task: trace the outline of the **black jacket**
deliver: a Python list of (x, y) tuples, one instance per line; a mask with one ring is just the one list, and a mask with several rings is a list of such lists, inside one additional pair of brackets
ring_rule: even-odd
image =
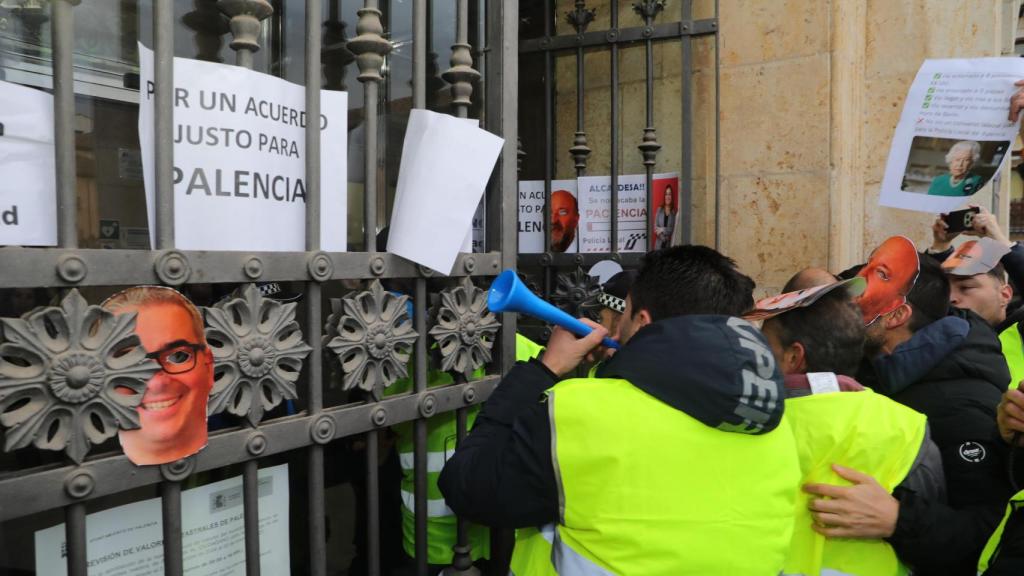
[[(747, 322), (723, 316), (682, 316), (659, 321), (640, 330), (615, 356), (599, 368), (598, 377), (626, 379), (655, 398), (712, 427), (730, 431), (722, 433), (763, 433), (774, 429), (781, 419), (784, 407), (783, 383), (769, 348), (759, 331)], [(520, 362), (507, 374), (478, 415), (472, 431), (445, 466), (437, 483), (452, 511), (479, 524), (501, 527), (541, 526), (558, 520), (558, 496), (551, 452), (551, 434), (545, 392), (556, 380), (540, 361)], [(744, 384), (744, 371), (753, 374), (770, 363), (773, 372), (766, 389), (760, 391)]]
[(985, 543), (1001, 517), (1006, 501), (1013, 492), (1006, 469), (1007, 447), (999, 438), (995, 423), (996, 407), (1009, 379), (1009, 373), (996, 335), (983, 319), (968, 311), (954, 310), (952, 316), (925, 327), (891, 354), (864, 365), (858, 378), (861, 382), (926, 415), (936, 444), (941, 452), (948, 490), (949, 506), (907, 490), (896, 491), (900, 509), (896, 532), (889, 540), (903, 561), (914, 569), (916, 574), (975, 575), (977, 559)]

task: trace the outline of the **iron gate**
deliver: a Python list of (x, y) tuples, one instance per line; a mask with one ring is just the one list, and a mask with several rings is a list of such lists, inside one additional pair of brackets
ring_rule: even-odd
[[(414, 423), (416, 573), (426, 574), (427, 468), (426, 417), (456, 411), (460, 438), (465, 432), (467, 407), (483, 402), (514, 360), (515, 317), (501, 317), (500, 329), (479, 310), (480, 286), (503, 269), (517, 265), (517, 166), (540, 158), (548, 198), (556, 169), (554, 63), (556, 53), (609, 52), (611, 86), (619, 86), (619, 49), (640, 44), (645, 49), (646, 122), (625, 136), (619, 133), (620, 94), (610, 91), (612, 205), (620, 163), (618, 142), (634, 137), (649, 183), (659, 160), (658, 123), (654, 113), (653, 45), (678, 42), (684, 78), (690, 75), (694, 37), (716, 37), (717, 18), (693, 19), (693, 0), (681, 0), (678, 21), (664, 22), (664, 1), (635, 1), (637, 20), (620, 26), (618, 0), (603, 5), (611, 15), (608, 29), (587, 31), (594, 14), (584, 2), (456, 0), (457, 28), (449, 66), (442, 76), (450, 86), (451, 112), (464, 118), (475, 112), (485, 127), (506, 140), (486, 196), (486, 252), (459, 255), (453, 280), (438, 280), (430, 270), (378, 250), (376, 233), (389, 211), (385, 175), (389, 170), (389, 127), (379, 125), (388, 54), (395, 48), (386, 25), (388, 5), (363, 0), (354, 37), (348, 38), (337, 13), (340, 0), (318, 0), (305, 1), (304, 68), (307, 113), (319, 112), (319, 88), (345, 88), (344, 66), (354, 60), (359, 70), (365, 125), (362, 252), (328, 253), (320, 250), (319, 180), (308, 179), (305, 253), (183, 251), (175, 249), (173, 233), (172, 57), (175, 51), (173, 2), (155, 0), (152, 22), (156, 84), (156, 245), (152, 251), (79, 248), (76, 193), (74, 27), (77, 0), (14, 3), (48, 6), (52, 30), (52, 84), (54, 97), (59, 248), (0, 247), (0, 289), (49, 287), (62, 290), (65, 305), (50, 307), (57, 318), (81, 319), (83, 303), (74, 295), (103, 287), (153, 284), (186, 287), (197, 284), (249, 284), (260, 281), (301, 283), (304, 303), (289, 312), (300, 324), (309, 353), (301, 362), (296, 414), (268, 417), (263, 411), (237, 414), (239, 425), (210, 434), (209, 445), (197, 455), (169, 465), (137, 467), (116, 450), (81, 443), (85, 424), (33, 430), (11, 424), (10, 414), (31, 405), (40, 413), (83, 414), (81, 400), (13, 378), (11, 354), (0, 351), (0, 423), (6, 451), (18, 459), (17, 467), (0, 469), (0, 523), (10, 525), (42, 513), (59, 511), (65, 521), (68, 574), (88, 574), (86, 516), (91, 504), (119, 495), (155, 489), (161, 498), (165, 574), (183, 574), (181, 492), (197, 475), (241, 468), (243, 480), (246, 573), (259, 574), (257, 474), (259, 466), (283, 458), (305, 467), (306, 485), (291, 495), (308, 511), (297, 530), (308, 538), (307, 558), (291, 563), (312, 574), (326, 574), (325, 474), (331, 471), (332, 450), (343, 441), (362, 439), (365, 446), (365, 518), (367, 574), (380, 574), (381, 543), (378, 438), (389, 425)], [(337, 295), (379, 307), (386, 297), (376, 281), (409, 281), (413, 305), (411, 332), (387, 333), (384, 344), (412, 343), (414, 392), (385, 398), (366, 390), (365, 399), (334, 404), (325, 400), (326, 382), (336, 377), (357, 399), (361, 378), (341, 372), (330, 355), (339, 348), (394, 362), (368, 339), (336, 342), (341, 321), (372, 327), (380, 322), (348, 313)], [(198, 0), (195, 13), (229, 17), (229, 27), (211, 26), (212, 33), (231, 37), (239, 66), (252, 67), (261, 47), (281, 63), (283, 34), (266, 34), (282, 25), (277, 13), (285, 0)], [(518, 256), (518, 265), (540, 279), (537, 291), (575, 313), (594, 288), (581, 269), (608, 255), (548, 253)], [(429, 39), (432, 1), (412, 0), (412, 108), (445, 106), (430, 99), (438, 82)], [(519, 113), (520, 58), (533, 54), (543, 57), (543, 142), (518, 142), (519, 122), (535, 122), (535, 110)], [(454, 385), (427, 389), (429, 342), (451, 342), (441, 362), (450, 365), (459, 357), (490, 358), (483, 378), (461, 376)], [(590, 147), (584, 125), (585, 66), (577, 66), (577, 124), (570, 152), (577, 176), (586, 174)], [(680, 180), (691, 182), (692, 111), (690, 84), (682, 83)], [(318, 130), (306, 129), (306, 172), (316, 173), (321, 162)], [(519, 20), (526, 12), (542, 14), (542, 32), (520, 43)], [(455, 564), (465, 566), (471, 551), (461, 522)], [(624, 253), (615, 245), (611, 257), (630, 267), (638, 264), (640, 254)], [(681, 202), (684, 243), (691, 238), (689, 200)], [(555, 35), (553, 19), (566, 17), (576, 33)], [(448, 298), (431, 310), (431, 288), (436, 284)], [(492, 551), (500, 566), (510, 553), (507, 545)], [(113, 433), (112, 421), (100, 421), (101, 432)], [(617, 213), (613, 211), (611, 237), (616, 241)], [(31, 402), (18, 395), (34, 385)], [(497, 533), (495, 540), (507, 544), (509, 533)], [(42, 359), (47, 370), (59, 353)], [(545, 221), (550, 223), (551, 205), (545, 205)], [(276, 391), (287, 399), (287, 385)]]
[[(660, 154), (659, 131), (678, 130), (681, 141), (678, 169), (682, 197), (679, 202), (680, 243), (694, 241), (691, 187), (693, 180), (695, 94), (692, 81), (694, 56), (698, 40), (714, 43), (707, 51), (717, 53), (718, 12), (717, 1), (685, 0), (606, 0), (602, 2), (536, 0), (520, 2), (524, 28), (532, 23), (532, 30), (520, 31), (520, 154), (521, 179), (544, 179), (545, 197), (550, 199), (560, 160), (572, 170), (572, 178), (596, 173), (589, 165), (592, 149), (587, 130), (587, 113), (597, 117), (598, 124), (608, 123), (607, 163), (597, 167), (596, 174), (610, 174), (611, 207), (619, 206), (619, 176), (625, 164), (623, 154), (635, 154), (642, 162), (648, 192), (652, 190), (652, 177), (659, 165), (673, 166), (677, 159)], [(619, 241), (619, 210), (611, 209), (610, 253), (562, 253), (551, 251), (552, 202), (544, 203), (544, 253), (517, 255), (519, 269), (533, 290), (578, 317), (587, 311), (580, 307), (600, 289), (585, 269), (602, 260), (611, 259), (629, 269), (638, 266), (643, 253), (622, 251)], [(679, 51), (680, 92), (678, 124), (671, 125), (655, 117), (655, 49), (660, 46), (663, 51)], [(643, 124), (621, 127), (623, 108), (620, 61), (625, 50), (643, 47)], [(556, 57), (575, 58), (575, 91), (568, 89), (568, 108), (575, 108), (572, 118), (559, 127), (556, 116), (556, 88), (565, 77), (556, 73)], [(587, 106), (588, 80), (585, 54), (595, 60), (607, 59), (608, 106)], [(521, 331), (545, 340), (548, 329), (525, 320)], [(714, 114), (717, 138), (717, 56), (713, 62), (715, 89)], [(648, 193), (646, 211), (652, 215), (653, 193)], [(558, 148), (559, 135), (572, 146)], [(716, 204), (718, 194), (716, 177), (713, 192)], [(526, 61), (532, 58), (538, 63), (533, 67)], [(592, 25), (600, 18), (602, 28)], [(695, 18), (695, 3), (701, 7)], [(557, 34), (555, 24), (564, 26)], [(531, 90), (540, 94), (531, 98)]]
[[(155, 0), (152, 21), (156, 85), (156, 244), (154, 251), (79, 249), (76, 196), (75, 101), (72, 48), (77, 0), (53, 0), (19, 7), (32, 10), (48, 4), (52, 35), (52, 84), (54, 97), (59, 246), (55, 248), (0, 247), (0, 289), (50, 287), (62, 289), (62, 302), (47, 309), (53, 322), (81, 322), (87, 308), (81, 293), (96, 287), (156, 284), (179, 286), (272, 281), (302, 283), (302, 307), (277, 311), (299, 317), (306, 346), (296, 346), (295, 359), (302, 359), (297, 413), (268, 419), (262, 409), (237, 415), (241, 424), (210, 435), (208, 446), (196, 455), (168, 465), (136, 467), (121, 453), (98, 450), (83, 439), (88, 425), (94, 444), (114, 435), (118, 422), (95, 411), (86, 414), (83, 394), (67, 395), (24, 376), (25, 365), (37, 361), (39, 369), (52, 376), (59, 351), (27, 362), (8, 340), (0, 357), (0, 412), (6, 449), (20, 464), (0, 474), (0, 522), (10, 524), (43, 511), (63, 510), (68, 574), (87, 575), (86, 507), (97, 499), (157, 486), (161, 502), (165, 574), (183, 574), (181, 487), (197, 474), (235, 466), (242, 468), (246, 573), (259, 574), (257, 471), (261, 463), (286, 456), (306, 467), (307, 486), (291, 493), (308, 510), (297, 533), (308, 533), (308, 559), (291, 563), (312, 574), (325, 574), (325, 453), (341, 439), (365, 438), (367, 573), (380, 574), (380, 496), (378, 492), (378, 435), (390, 425), (415, 422), (415, 500), (417, 573), (426, 574), (426, 417), (455, 410), (461, 436), (465, 434), (466, 408), (484, 401), (513, 360), (515, 320), (509, 316), (497, 322), (478, 306), (482, 291), (473, 284), (514, 265), (517, 101), (517, 24), (517, 2), (457, 0), (457, 31), (449, 69), (442, 75), (450, 85), (453, 114), (467, 117), (474, 93), (487, 95), (481, 118), (485, 128), (507, 139), (486, 196), (488, 252), (460, 255), (455, 266), (456, 278), (441, 290), (447, 297), (431, 315), (427, 290), (432, 271), (378, 250), (377, 227), (387, 206), (379, 183), (386, 133), (378, 125), (382, 69), (391, 48), (378, 0), (364, 0), (353, 38), (347, 39), (335, 12), (340, 1), (328, 1), (327, 41), (321, 0), (305, 1), (305, 76), (307, 113), (319, 115), (321, 78), (340, 85), (339, 70), (323, 64), (356, 59), (364, 100), (364, 252), (328, 253), (320, 250), (319, 178), (308, 178), (305, 253), (177, 251), (173, 234), (172, 86), (174, 45), (174, 2)], [(390, 349), (414, 342), (414, 392), (380, 399), (379, 389), (368, 391), (364, 400), (333, 405), (325, 404), (325, 350), (337, 348), (363, 355), (371, 365), (398, 361)], [(251, 68), (267, 23), (281, 0), (196, 1), (197, 13), (227, 16), (237, 65)], [(427, 390), (428, 340), (446, 343), (444, 363), (462, 354), (477, 364), (486, 361), (489, 375)], [(428, 0), (413, 1), (413, 108), (427, 107), (428, 77)], [(378, 280), (412, 279), (412, 329), (388, 331), (376, 311), (388, 297)], [(368, 318), (328, 302), (324, 292), (342, 281), (363, 283), (344, 297), (369, 308)], [(318, 174), (321, 159), (317, 125), (306, 129), (306, 174)], [(338, 335), (343, 321), (378, 330), (384, 340)], [(470, 557), (462, 522), (455, 563), (464, 565)], [(32, 427), (58, 411), (71, 416), (43, 429)], [(344, 374), (344, 387), (357, 390), (363, 382), (355, 374)], [(276, 401), (292, 396), (286, 383), (278, 383)], [(476, 38), (487, 38), (484, 46), (469, 45), (471, 20)], [(252, 305), (263, 297), (251, 290), (241, 295)], [(57, 452), (55, 457), (35, 459), (43, 448)], [(41, 417), (21, 419), (26, 409)], [(239, 364), (238, 355), (218, 361)], [(80, 344), (65, 337), (65, 348)], [(238, 386), (246, 385), (243, 366)]]

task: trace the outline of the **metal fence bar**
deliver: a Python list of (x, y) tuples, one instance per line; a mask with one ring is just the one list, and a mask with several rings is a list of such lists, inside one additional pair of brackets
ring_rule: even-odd
[[(74, 248), (78, 247), (77, 224), (76, 175), (74, 129), (74, 114), (75, 110), (73, 68), (74, 18), (71, 0), (55, 0), (52, 4), (52, 49), (55, 156), (57, 196), (58, 242), (62, 248)], [(86, 576), (88, 568), (87, 559), (86, 508), (83, 502), (69, 504), (65, 509), (65, 539), (67, 569), (69, 576)]]
[(245, 559), (246, 576), (260, 576), (259, 514), (258, 509), (258, 464), (256, 460), (249, 460), (243, 464), (243, 501), (244, 523)]
[[(57, 248), (29, 248), (5, 247), (0, 252), (0, 288), (47, 286), (95, 286), (157, 284), (162, 282), (153, 265), (162, 257), (160, 253), (137, 250), (80, 249), (75, 251), (76, 258), (85, 264), (84, 276), (67, 276), (64, 264), (67, 251)], [(179, 251), (193, 272), (190, 281), (209, 283), (244, 283), (254, 281), (246, 273), (246, 264), (257, 258), (264, 266), (260, 281), (304, 281), (310, 279), (309, 254), (305, 252), (229, 252)], [(324, 255), (331, 263), (328, 280), (346, 279), (401, 278), (413, 277), (419, 274), (417, 265), (396, 255), (386, 253), (332, 252)], [(468, 259), (474, 260), (472, 276), (493, 276), (500, 270), (501, 254), (497, 252), (461, 254), (456, 258), (455, 269), (463, 270)], [(378, 260), (383, 263), (384, 273), (374, 273)]]
[[(678, 216), (681, 221), (681, 238), (683, 244), (689, 244), (693, 242), (692, 203), (693, 198), (692, 181), (692, 147), (693, 143), (692, 132), (693, 123), (692, 100), (692, 68), (693, 36), (686, 36), (681, 40), (682, 52), (682, 58), (681, 99), (682, 103), (681, 120), (682, 146), (681, 169), (679, 187), (679, 198), (677, 208)], [(693, 0), (683, 0), (681, 16), (683, 20), (690, 20), (692, 16)]]
[[(320, 185), (321, 143), (320, 119), (321, 111), (321, 60), (322, 38), (320, 0), (306, 0), (305, 75), (305, 103), (307, 123), (305, 127), (306, 176), (307, 190), (305, 229), (306, 250), (312, 253), (320, 251), (321, 242), (321, 189)], [(307, 474), (309, 545), (309, 567), (311, 575), (322, 576), (326, 574), (326, 545), (324, 447), (314, 443), (307, 450)], [(321, 285), (314, 280), (306, 284), (306, 308), (309, 344), (312, 350), (307, 358), (308, 375), (307, 410), (311, 417), (318, 417), (323, 408), (322, 338), (321, 325), (322, 302)]]
[[(489, 53), (498, 60), (489, 68), (495, 71), (497, 84), (489, 86), (490, 94), (499, 94), (495, 114), (499, 120), (492, 125), (500, 129), (499, 133), (504, 139), (504, 147), (499, 163), (499, 178), (503, 227), (501, 233), (501, 256), (503, 269), (516, 266), (517, 242), (517, 228), (516, 221), (518, 194), (517, 156), (518, 148), (518, 30), (519, 2), (514, 1), (492, 2), (496, 14), (489, 14), (488, 21), (492, 27), (488, 35), (488, 42), (496, 48)], [(507, 574), (515, 535), (511, 530), (494, 529), (491, 533), (491, 561), (493, 574)], [(515, 344), (516, 314), (502, 314), (501, 374), (507, 373), (515, 361)]]
[(181, 510), (181, 484), (177, 481), (166, 481), (161, 484), (161, 499), (163, 538), (164, 572), (165, 576), (183, 576), (183, 556)]
[[(427, 420), (419, 418), (413, 424), (414, 481), (414, 530), (416, 575), (428, 576), (428, 538), (427, 523), (428, 519), (427, 496)], [(427, 80), (426, 70), (428, 46), (428, 4), (426, 0), (416, 0), (413, 4), (413, 109), (426, 108)], [(420, 335), (415, 344), (414, 365), (414, 388), (416, 393), (421, 393), (427, 389), (427, 331), (426, 324), (427, 292), (426, 279), (418, 277), (415, 281), (414, 318), (415, 331)]]
[[(646, 207), (647, 220), (645, 227), (647, 234), (647, 251), (652, 246), (651, 229), (650, 221), (653, 216), (653, 174), (657, 153), (661, 146), (657, 141), (656, 129), (654, 122), (654, 66), (653, 41), (650, 37), (645, 42), (645, 93), (646, 123), (642, 140), (638, 147), (643, 157), (643, 163), (645, 167), (645, 188), (647, 192)], [(651, 27), (657, 15), (663, 8), (663, 4), (655, 0), (645, 0), (635, 5), (635, 10), (642, 16), (647, 27)], [(618, 210), (616, 205), (612, 210)]]
[[(173, 135), (173, 106), (174, 84), (173, 64), (174, 54), (174, 19), (173, 2), (153, 2), (154, 74), (154, 136), (156, 227), (155, 234), (156, 244), (155, 249), (171, 249), (174, 245)], [(140, 88), (144, 93), (148, 88), (144, 86)]]
[(75, 102), (73, 68), (74, 22), (72, 0), (56, 0), (51, 3), (52, 10), (53, 94), (55, 133), (55, 151), (58, 225), (58, 244), (64, 248), (78, 248), (77, 220), (75, 136), (74, 127)]
[(86, 507), (84, 503), (75, 503), (65, 507), (65, 529), (67, 570), (68, 576), (86, 576), (88, 571), (87, 557), (86, 520)]
[[(611, 117), (610, 140), (611, 144), (610, 157), (610, 180), (611, 188), (610, 192), (611, 214), (611, 251), (614, 257), (619, 251), (618, 234), (619, 220), (618, 201), (619, 159), (619, 106), (618, 102), (619, 90), (619, 43), (612, 43), (610, 49), (610, 99)], [(611, 0), (610, 9), (610, 30), (618, 37), (619, 11), (618, 0)]]
[[(469, 118), (469, 108), (472, 103), (473, 81), (479, 78), (479, 73), (472, 68), (472, 48), (469, 43), (469, 7), (468, 0), (458, 0), (456, 15), (456, 35), (450, 61), (451, 66), (445, 74), (445, 79), (451, 83), (452, 103), (455, 115), (460, 118)], [(472, 567), (472, 549), (469, 540), (467, 520), (457, 516), (456, 521), (456, 541), (453, 547), (453, 556), (452, 565), (455, 570), (464, 571)], [(456, 413), (456, 441), (458, 446), (467, 434), (467, 408), (457, 408)]]
[[(358, 36), (349, 42), (348, 47), (355, 54), (360, 73), (358, 78), (364, 89), (364, 131), (365, 135), (364, 166), (364, 241), (365, 251), (370, 254), (377, 252), (376, 231), (378, 192), (377, 188), (378, 156), (378, 110), (379, 84), (382, 80), (381, 71), (384, 56), (390, 49), (390, 45), (382, 36), (381, 12), (377, 0), (365, 0), (363, 8), (358, 11), (359, 19), (357, 26)], [(380, 533), (378, 470), (379, 463), (378, 452), (379, 432), (375, 428), (366, 432), (367, 546), (367, 573), (371, 576), (380, 575)]]
[[(552, 251), (551, 243), (552, 195), (552, 180), (554, 176), (555, 154), (554, 111), (554, 96), (553, 54), (545, 51), (544, 58), (544, 130), (545, 138), (544, 161), (544, 220), (543, 225), (544, 231), (544, 252), (549, 255)], [(551, 0), (544, 0), (544, 34), (546, 38), (552, 37), (554, 10)], [(545, 265), (543, 275), (543, 287), (545, 299), (550, 298), (552, 290), (553, 273), (549, 266)], [(547, 263), (546, 259), (541, 262)]]

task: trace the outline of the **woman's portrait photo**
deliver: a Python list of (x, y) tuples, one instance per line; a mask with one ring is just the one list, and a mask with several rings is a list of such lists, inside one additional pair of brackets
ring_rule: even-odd
[(993, 177), (1010, 146), (1010, 142), (962, 140), (918, 136), (914, 138), (904, 175), (901, 189), (906, 192), (926, 194), (931, 196), (968, 197), (979, 191)]

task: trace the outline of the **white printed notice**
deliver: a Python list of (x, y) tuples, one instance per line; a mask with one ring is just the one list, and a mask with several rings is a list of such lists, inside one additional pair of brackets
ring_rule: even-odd
[[(264, 251), (305, 251), (305, 219), (307, 191), (305, 168), (305, 87), (236, 66), (174, 58), (174, 232), (176, 248), (189, 250)], [(320, 226), (323, 251), (346, 251), (347, 93), (321, 90)], [(140, 44), (140, 100), (139, 129), (151, 238), (155, 230), (154, 97), (153, 52)]]
[(52, 96), (45, 92), (0, 80), (0, 174), (4, 174), (0, 181), (0, 245), (52, 246), (57, 244), (54, 128)]
[[(551, 185), (552, 197), (551, 230), (552, 252), (578, 253), (578, 229), (580, 217), (577, 196), (577, 180), (552, 180)], [(544, 253), (544, 225), (545, 183), (542, 179), (534, 181), (520, 181), (518, 187), (518, 253)]]
[[(612, 251), (611, 240), (611, 178), (607, 176), (579, 177), (578, 184), (580, 207), (580, 253), (606, 253)], [(620, 252), (647, 252), (648, 246), (646, 175), (619, 175), (618, 182), (618, 248)]]
[(1006, 157), (1017, 134), (1017, 124), (1008, 121), (1010, 96), (1015, 92), (1014, 82), (1024, 78), (1024, 61), (1019, 58), (983, 58), (969, 59), (925, 60), (910, 89), (892, 142), (879, 202), (883, 206), (935, 213), (948, 212), (959, 207), (991, 181)]
[[(181, 492), (184, 573), (194, 576), (245, 576), (245, 563), (242, 476), (232, 478)], [(159, 576), (163, 574), (162, 522), (160, 498), (154, 498), (90, 514), (86, 518), (88, 576)], [(258, 470), (260, 573), (286, 576), (290, 574), (289, 545), (289, 489), (287, 464)], [(65, 527), (61, 524), (35, 533), (36, 573), (51, 576), (67, 575)]]
[(392, 209), (387, 251), (445, 274), (450, 274), (460, 250), (471, 249), (473, 220), (504, 140), (478, 127), (478, 122), (415, 108), (410, 114), (405, 136), (394, 203)]

